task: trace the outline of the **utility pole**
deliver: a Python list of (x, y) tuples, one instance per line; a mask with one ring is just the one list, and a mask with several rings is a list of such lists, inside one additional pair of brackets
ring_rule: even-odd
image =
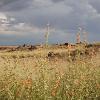
[(83, 42), (85, 43), (89, 42), (87, 40), (87, 34), (89, 34), (85, 31), (83, 31)]
[(77, 34), (77, 43), (78, 43), (82, 42), (80, 41), (80, 37), (82, 29), (83, 28), (79, 27), (79, 30)]
[(48, 22), (47, 27), (45, 35), (45, 45), (48, 46), (48, 40), (50, 32), (50, 24)]

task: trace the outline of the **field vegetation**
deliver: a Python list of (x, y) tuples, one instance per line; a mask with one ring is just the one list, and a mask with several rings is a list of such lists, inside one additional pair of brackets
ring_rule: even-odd
[(63, 45), (65, 46), (50, 46), (47, 48), (43, 48), (43, 47), (35, 49), (36, 50), (1, 50), (0, 53), (0, 100), (100, 100), (100, 45), (92, 46), (94, 45), (87, 45), (89, 46), (83, 45), (78, 45), (67, 47), (69, 46)]

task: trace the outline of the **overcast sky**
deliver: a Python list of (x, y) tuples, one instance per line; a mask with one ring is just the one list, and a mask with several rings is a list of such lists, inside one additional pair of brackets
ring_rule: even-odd
[(88, 41), (92, 42), (96, 41), (100, 41), (100, 0), (0, 0), (0, 44), (2, 45), (19, 44), (28, 43), (32, 43), (37, 44), (44, 43), (44, 37), (46, 30), (46, 25), (49, 21), (50, 25), (50, 30), (49, 43), (56, 43), (71, 42), (75, 42), (76, 36), (77, 31), (78, 33), (78, 28), (81, 27), (88, 33)]

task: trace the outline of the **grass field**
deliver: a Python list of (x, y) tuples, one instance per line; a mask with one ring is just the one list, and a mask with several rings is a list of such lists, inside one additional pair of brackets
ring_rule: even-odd
[[(39, 49), (31, 51), (14, 51), (12, 52), (0, 51), (0, 100), (100, 100), (100, 52), (97, 52), (96, 55), (88, 56), (85, 55), (81, 57), (78, 53), (73, 61), (71, 56), (69, 56), (68, 49), (64, 48), (60, 48), (56, 49), (48, 48), (50, 49)], [(48, 53), (51, 52), (58, 53), (60, 54), (58, 56), (48, 57)]]

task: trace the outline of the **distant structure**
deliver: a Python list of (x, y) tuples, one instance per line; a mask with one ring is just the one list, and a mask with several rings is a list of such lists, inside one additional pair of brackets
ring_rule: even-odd
[(79, 26), (79, 30), (77, 34), (77, 36), (76, 38), (78, 39), (76, 39), (78, 44), (79, 43), (81, 42), (80, 37), (82, 30), (81, 26), (80, 28)]
[(77, 33), (77, 43), (80, 43), (80, 33)]
[(50, 24), (48, 22), (45, 35), (45, 45), (48, 46), (48, 40), (50, 32)]
[[(88, 33), (84, 30), (82, 29), (84, 28), (79, 27), (78, 30), (79, 30), (77, 34), (77, 40), (76, 38), (77, 42), (78, 43), (82, 43), (80, 42), (84, 43), (88, 43), (87, 36)], [(82, 35), (82, 39), (81, 41), (81, 37)]]
[(88, 33), (85, 31), (83, 31), (83, 41), (84, 43), (88, 43), (87, 36)]

